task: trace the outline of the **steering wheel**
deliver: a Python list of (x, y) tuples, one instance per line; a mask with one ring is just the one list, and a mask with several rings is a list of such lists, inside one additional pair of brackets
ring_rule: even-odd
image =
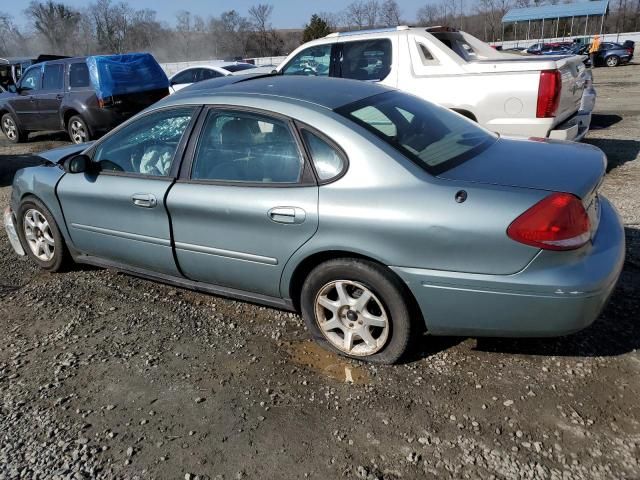
[(305, 67), (302, 71), (303, 74), (306, 75), (312, 75), (317, 76), (317, 72), (313, 69), (309, 67)]

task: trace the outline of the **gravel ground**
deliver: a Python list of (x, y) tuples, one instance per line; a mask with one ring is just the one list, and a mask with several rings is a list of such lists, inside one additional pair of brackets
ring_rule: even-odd
[[(405, 364), (391, 367), (369, 366), (341, 359), (314, 347), (297, 315), (169, 287), (104, 270), (80, 267), (64, 274), (47, 275), (13, 254), (4, 234), (0, 240), (0, 479), (162, 478), (175, 479), (303, 478), (392, 479), (435, 478), (640, 479), (640, 346), (640, 264), (640, 65), (595, 70), (599, 95), (595, 125), (587, 140), (607, 151), (611, 164), (602, 190), (618, 208), (626, 224), (628, 255), (620, 285), (600, 319), (584, 332), (560, 339), (514, 340), (424, 337), (419, 349)], [(0, 139), (0, 154), (8, 155), (36, 152), (65, 141), (62, 135), (45, 135), (27, 145), (11, 147)], [(16, 158), (0, 157), (0, 171), (13, 168)], [(0, 188), (0, 204), (7, 204), (10, 188)]]

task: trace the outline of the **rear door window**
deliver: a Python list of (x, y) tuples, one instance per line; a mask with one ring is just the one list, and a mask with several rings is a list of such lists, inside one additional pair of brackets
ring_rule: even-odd
[(63, 83), (64, 65), (62, 64), (55, 64), (51, 65), (45, 65), (44, 71), (43, 84), (42, 90), (62, 90), (64, 81)]
[(302, 51), (298, 54), (283, 68), (282, 73), (286, 75), (321, 76), (328, 76), (330, 69), (332, 44), (326, 44), (308, 48)]
[(88, 87), (90, 84), (89, 71), (86, 63), (83, 62), (79, 63), (72, 63), (69, 68), (69, 88), (79, 88)]
[(389, 74), (391, 70), (392, 56), (392, 45), (390, 39), (378, 39), (374, 40), (347, 42), (342, 45), (341, 77), (346, 78), (369, 81), (380, 81), (385, 79)]

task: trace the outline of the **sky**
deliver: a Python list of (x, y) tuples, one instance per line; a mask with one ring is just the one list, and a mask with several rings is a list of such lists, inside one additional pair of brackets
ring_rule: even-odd
[[(312, 14), (323, 11), (336, 12), (343, 10), (350, 0), (323, 0), (319, 1), (299, 0), (181, 0), (177, 1), (155, 0), (128, 0), (127, 4), (136, 9), (149, 8), (157, 11), (159, 20), (174, 24), (176, 11), (187, 10), (193, 13), (206, 17), (211, 15), (216, 16), (225, 11), (234, 9), (245, 15), (251, 6), (260, 3), (271, 3), (274, 7), (272, 23), (275, 28), (301, 28), (307, 23)], [(20, 26), (25, 24), (23, 11), (29, 5), (29, 0), (0, 1), (0, 12), (9, 13)], [(416, 12), (420, 7), (430, 2), (426, 0), (398, 0), (403, 16), (409, 20), (414, 20)], [(91, 0), (57, 0), (78, 8), (85, 8)]]

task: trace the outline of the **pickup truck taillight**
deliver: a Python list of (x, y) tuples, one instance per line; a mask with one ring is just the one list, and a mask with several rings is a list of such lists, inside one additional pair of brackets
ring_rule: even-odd
[(554, 117), (558, 108), (560, 97), (562, 83), (561, 80), (561, 75), (559, 70), (545, 70), (540, 72), (539, 87), (537, 105), (537, 118), (547, 118)]
[(521, 243), (548, 250), (570, 250), (579, 248), (589, 241), (591, 234), (591, 224), (587, 213), (579, 198), (569, 193), (553, 193), (537, 203), (514, 220), (508, 228), (507, 233), (510, 238)]

